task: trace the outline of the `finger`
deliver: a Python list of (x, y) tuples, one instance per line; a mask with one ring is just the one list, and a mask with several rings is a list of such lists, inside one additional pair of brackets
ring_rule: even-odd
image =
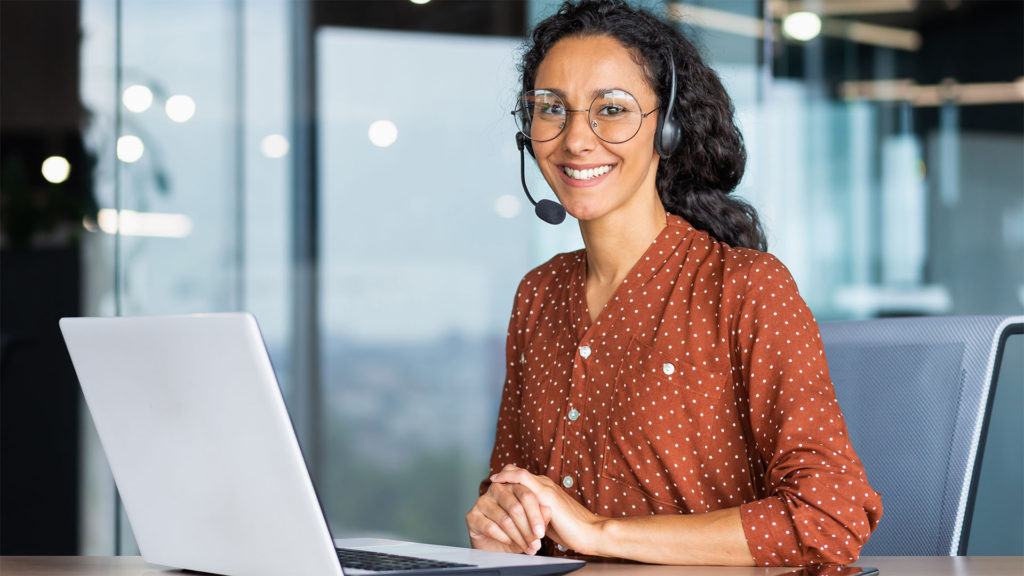
[(545, 528), (549, 520), (544, 518), (540, 501), (533, 492), (521, 486), (515, 486), (512, 491), (517, 494), (526, 514), (526, 519), (531, 530), (530, 534), (535, 538), (540, 539), (544, 537), (545, 533)]
[(478, 508), (485, 517), (495, 524), (523, 551), (529, 550), (529, 540), (524, 537), (515, 521), (509, 514), (506, 508), (499, 500), (507, 492), (511, 492), (511, 487), (499, 485), (492, 485), (486, 494), (478, 500)]
[(537, 530), (533, 522), (540, 517), (539, 508), (540, 504), (536, 497), (528, 490), (520, 486), (511, 486), (497, 491), (497, 501), (512, 520), (520, 534), (523, 542), (528, 549), (539, 549), (539, 541), (543, 533), (543, 525), (541, 525), (541, 535), (536, 534)]
[(467, 515), (466, 520), (471, 539), (485, 539), (492, 540), (504, 546), (514, 545), (512, 539), (496, 524), (484, 515), (478, 508), (474, 507)]
[(493, 539), (486, 535), (482, 534), (471, 534), (470, 538), (472, 548), (480, 550), (494, 551), (507, 553), (518, 554), (523, 552), (518, 547), (513, 544), (506, 544)]
[(535, 476), (526, 470), (512, 466), (506, 466), (503, 470), (491, 476), (490, 481), (498, 483), (525, 483), (529, 478), (533, 478)]
[(484, 535), (488, 538), (496, 541), (506, 546), (512, 547), (514, 546), (517, 552), (521, 551), (520, 547), (515, 545), (511, 538), (496, 524), (490, 521), (489, 520), (486, 526)]
[[(540, 512), (540, 500), (531, 490), (525, 489), (521, 486), (516, 486), (513, 491), (515, 499), (507, 498), (508, 493), (504, 491), (497, 492), (499, 501), (516, 523), (524, 539), (534, 551), (539, 551), (548, 521), (543, 516)], [(531, 473), (512, 464), (504, 466), (501, 472), (492, 476), (492, 481), (502, 479), (512, 483), (518, 480), (525, 480), (533, 478), (548, 479), (544, 477), (534, 477)], [(497, 482), (498, 487), (503, 483)]]
[(529, 490), (514, 484), (510, 489), (501, 491), (498, 498), (499, 503), (514, 521), (525, 541), (529, 543), (541, 537), (536, 532), (533, 521), (539, 514), (539, 503), (536, 497)]
[(513, 542), (498, 525), (488, 520), (481, 526), (479, 526), (470, 532), (470, 539), (481, 545), (476, 547), (484, 547), (488, 549), (499, 548), (502, 550), (509, 550), (516, 553), (522, 552), (522, 549)]
[(525, 470), (519, 469), (512, 470), (507, 467), (504, 471), (492, 476), (492, 486), (515, 485), (514, 492), (524, 495), (523, 499), (529, 522), (532, 528), (532, 535), (543, 538), (543, 531), (550, 521), (550, 516), (546, 519), (540, 512), (540, 507), (543, 506), (542, 501), (549, 499), (541, 496), (557, 490), (547, 476), (536, 476)]
[(552, 515), (552, 511), (550, 507), (546, 506), (541, 506), (541, 513), (546, 526), (551, 521)]
[(526, 487), (535, 493), (541, 493), (546, 487), (542, 480), (550, 480), (545, 477), (536, 476), (523, 469), (515, 469), (513, 470), (504, 470), (490, 477), (491, 483), (502, 484), (519, 484)]
[(472, 512), (473, 516), (467, 515), (467, 522), (472, 548), (518, 554), (524, 553), (531, 554), (535, 553), (530, 548), (525, 549), (520, 545), (515, 543), (501, 527), (476, 510)]

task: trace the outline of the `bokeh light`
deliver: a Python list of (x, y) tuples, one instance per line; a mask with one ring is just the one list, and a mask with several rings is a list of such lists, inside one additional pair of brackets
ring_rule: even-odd
[(822, 24), (820, 17), (816, 14), (809, 12), (797, 12), (787, 15), (783, 21), (783, 31), (790, 37), (802, 41), (808, 41), (818, 36), (821, 32)]
[(396, 126), (393, 122), (386, 120), (378, 120), (371, 124), (368, 131), (368, 135), (371, 142), (378, 147), (387, 147), (392, 145), (396, 141), (398, 132)]
[(126, 108), (132, 112), (139, 113), (146, 111), (152, 105), (154, 97), (152, 91), (147, 87), (143, 85), (133, 85), (126, 88), (122, 95), (122, 101)]
[(126, 135), (118, 138), (116, 150), (117, 156), (121, 161), (128, 163), (133, 163), (139, 160), (144, 154), (145, 147), (142, 141), (139, 137), (132, 135)]
[(67, 180), (70, 173), (70, 163), (64, 157), (58, 156), (52, 156), (47, 158), (43, 161), (41, 169), (43, 177), (50, 183), (59, 184)]
[(186, 122), (194, 116), (196, 109), (195, 101), (191, 97), (184, 95), (176, 95), (169, 97), (165, 105), (165, 111), (167, 115), (172, 121), (180, 123)]
[(283, 157), (287, 155), (290, 149), (290, 144), (287, 138), (279, 134), (271, 134), (264, 137), (261, 142), (261, 151), (266, 157), (275, 159)]

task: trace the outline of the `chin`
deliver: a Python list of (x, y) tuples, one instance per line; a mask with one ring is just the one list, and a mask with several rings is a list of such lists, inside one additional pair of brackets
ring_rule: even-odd
[(598, 219), (606, 214), (607, 210), (605, 206), (595, 206), (591, 204), (583, 203), (571, 203), (563, 203), (567, 213), (579, 221), (586, 221)]

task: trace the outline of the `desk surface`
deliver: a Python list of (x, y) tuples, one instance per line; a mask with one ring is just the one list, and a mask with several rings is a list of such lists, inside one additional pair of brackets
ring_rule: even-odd
[[(181, 575), (181, 571), (167, 570), (146, 564), (140, 557), (9, 557), (0, 557), (0, 574), (7, 576), (161, 576)], [(904, 576), (1024, 576), (1024, 557), (863, 557), (856, 565), (878, 567), (881, 574), (898, 574)], [(690, 576), (697, 575), (720, 576), (770, 576), (792, 571), (792, 568), (747, 568), (639, 565), (590, 563), (582, 569), (571, 574), (581, 576)]]

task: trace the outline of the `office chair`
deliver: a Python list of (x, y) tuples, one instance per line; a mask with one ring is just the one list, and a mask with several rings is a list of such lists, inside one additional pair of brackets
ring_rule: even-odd
[(831, 378), (848, 426), (851, 442), (864, 464), (870, 484), (881, 494), (884, 511), (880, 524), (863, 549), (863, 555), (964, 555), (986, 431), (1003, 347), (1010, 334), (1024, 333), (1024, 317), (975, 316), (969, 317), (896, 318), (846, 322), (824, 322), (820, 326)]

